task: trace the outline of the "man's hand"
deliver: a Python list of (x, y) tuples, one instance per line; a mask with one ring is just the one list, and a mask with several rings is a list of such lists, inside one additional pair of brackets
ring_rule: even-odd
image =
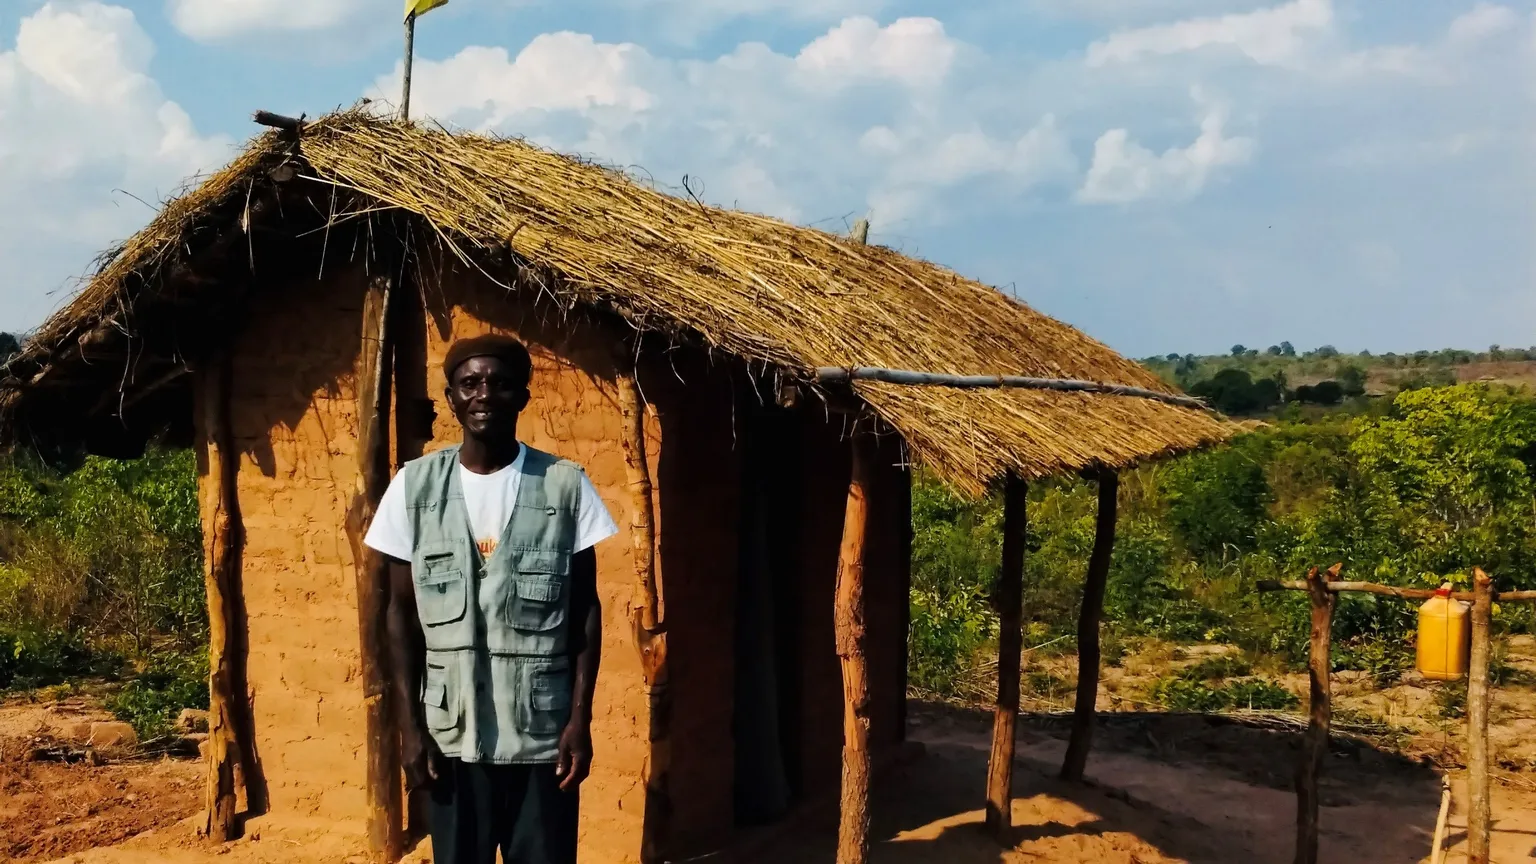
[(443, 755), (430, 735), (419, 729), (408, 728), (402, 731), (402, 765), (405, 775), (407, 792), (429, 787), (440, 778)]
[(558, 743), (558, 759), (556, 767), (556, 776), (561, 779), (560, 786), (561, 791), (570, 791), (575, 789), (589, 776), (592, 757), (592, 745), (589, 718), (573, 715), (563, 731)]

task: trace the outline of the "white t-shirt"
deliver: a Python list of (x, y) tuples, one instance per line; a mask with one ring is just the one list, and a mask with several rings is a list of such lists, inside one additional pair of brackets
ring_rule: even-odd
[[(483, 557), (488, 558), (495, 549), (511, 516), (520, 486), (521, 470), (527, 450), (523, 447), (512, 464), (489, 475), (476, 474), (458, 464), (459, 477), (472, 531)], [(408, 513), (403, 473), (399, 471), (388, 486), (365, 538), (365, 544), (387, 556), (406, 561), (412, 558), (414, 538)], [(618, 527), (589, 479), (582, 473), (581, 478), (581, 497), (576, 522), (575, 552), (583, 551), (618, 533)]]

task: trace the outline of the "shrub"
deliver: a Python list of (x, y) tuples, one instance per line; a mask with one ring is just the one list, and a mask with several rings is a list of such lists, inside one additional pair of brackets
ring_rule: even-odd
[(1210, 713), (1232, 709), (1271, 710), (1287, 710), (1297, 706), (1299, 701), (1295, 695), (1274, 682), (1264, 679), (1249, 678), (1224, 684), (1216, 684), (1182, 675), (1164, 677), (1154, 685), (1150, 694), (1153, 700), (1171, 710), (1204, 713)]
[(172, 735), (175, 717), (185, 708), (207, 709), (209, 702), (207, 652), (190, 652), (153, 655), (146, 668), (130, 681), (109, 700), (108, 707), (117, 718), (132, 725), (142, 743), (148, 744)]
[(1258, 710), (1288, 710), (1299, 706), (1299, 699), (1288, 690), (1272, 681), (1264, 679), (1247, 679), (1229, 684), (1224, 688), (1231, 708)]
[(80, 637), (55, 631), (40, 630), (28, 632), (0, 630), (0, 690), (25, 690), (54, 685), (80, 677), (105, 678), (116, 677), (123, 667), (123, 658), (116, 653), (91, 649)]

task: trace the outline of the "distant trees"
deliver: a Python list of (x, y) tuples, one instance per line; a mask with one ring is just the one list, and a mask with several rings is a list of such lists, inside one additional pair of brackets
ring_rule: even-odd
[(1297, 402), (1322, 405), (1335, 405), (1341, 403), (1345, 394), (1343, 386), (1337, 381), (1331, 380), (1326, 380), (1314, 385), (1302, 385), (1296, 388), (1294, 395)]
[(1236, 357), (1242, 357), (1247, 353), (1247, 349), (1241, 344), (1235, 344), (1230, 350), (1231, 356)]
[(1336, 377), (1338, 382), (1341, 386), (1343, 394), (1350, 397), (1364, 395), (1367, 376), (1366, 370), (1355, 364), (1344, 364), (1337, 370)]
[(1296, 352), (1291, 342), (1286, 341), (1282, 341), (1279, 346), (1281, 356), (1290, 357), (1296, 356)]
[(1282, 401), (1282, 388), (1279, 382), (1268, 377), (1255, 382), (1245, 369), (1229, 368), (1218, 372), (1209, 379), (1199, 382), (1190, 388), (1190, 393), (1209, 402), (1212, 406), (1226, 414), (1238, 415), (1258, 413), (1274, 407)]

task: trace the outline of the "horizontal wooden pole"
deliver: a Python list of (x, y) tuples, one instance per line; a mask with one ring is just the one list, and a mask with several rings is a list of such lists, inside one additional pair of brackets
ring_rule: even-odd
[[(1336, 593), (1349, 592), (1369, 593), (1413, 600), (1428, 599), (1438, 594), (1435, 589), (1402, 588), (1365, 582), (1331, 581), (1326, 584), (1328, 591)], [(1308, 591), (1307, 583), (1302, 580), (1260, 580), (1256, 587), (1261, 592), (1285, 590)], [(1495, 593), (1495, 602), (1507, 603), (1536, 602), (1536, 591), (1510, 591)], [(1455, 592), (1450, 595), (1455, 600), (1473, 602), (1475, 598), (1474, 592)]]
[(868, 367), (821, 367), (816, 370), (816, 379), (822, 383), (844, 383), (863, 380), (914, 386), (935, 386), (968, 389), (1027, 389), (1091, 393), (1148, 399), (1181, 407), (1208, 410), (1206, 403), (1196, 398), (1165, 393), (1134, 386), (1082, 380), (989, 375), (960, 375)]
[(298, 132), (302, 130), (305, 121), (301, 118), (293, 118), (258, 109), (253, 115), (253, 119), (257, 124), (291, 132)]

